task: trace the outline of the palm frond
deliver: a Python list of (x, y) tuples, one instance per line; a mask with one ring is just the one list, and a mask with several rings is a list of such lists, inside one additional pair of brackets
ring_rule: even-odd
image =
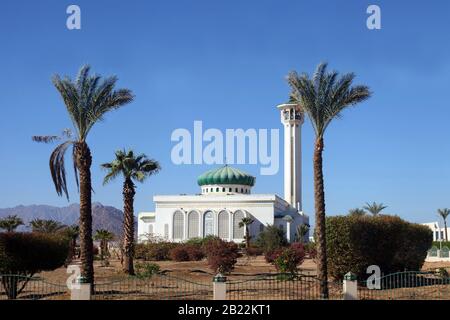
[(64, 159), (65, 157), (65, 153), (69, 146), (73, 145), (73, 141), (66, 141), (55, 148), (50, 157), (49, 163), (52, 179), (54, 183), (57, 194), (61, 197), (64, 193), (69, 201), (69, 196), (67, 188), (66, 174), (65, 167)]
[(339, 77), (339, 73), (335, 71), (327, 72), (327, 63), (320, 63), (316, 69), (312, 77), (304, 73), (300, 75), (295, 72), (290, 72), (288, 76), (288, 82), (292, 89), (291, 97), (295, 102), (299, 103), (310, 119), (317, 137), (322, 138), (326, 129), (333, 119), (339, 118), (343, 110), (347, 107), (352, 106), (369, 98), (371, 94), (368, 87), (360, 85), (352, 87), (352, 85), (355, 75), (352, 73), (345, 74)]
[(32, 140), (35, 142), (42, 143), (52, 143), (61, 139), (59, 136), (53, 135), (51, 136), (32, 136)]

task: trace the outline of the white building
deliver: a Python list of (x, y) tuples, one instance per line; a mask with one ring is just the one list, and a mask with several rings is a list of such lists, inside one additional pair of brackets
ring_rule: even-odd
[[(433, 234), (433, 241), (445, 241), (445, 228), (440, 226), (438, 222), (431, 222), (429, 223), (423, 223), (423, 225), (427, 226), (432, 230)], [(450, 239), (450, 228), (447, 228), (447, 234)]]
[[(244, 217), (251, 217), (254, 221), (249, 227), (250, 236), (254, 238), (263, 230), (266, 225), (276, 225), (284, 230), (289, 241), (295, 241), (297, 226), (309, 223), (309, 217), (302, 212), (301, 189), (301, 127), (303, 123), (303, 115), (298, 105), (289, 103), (277, 106), (281, 113), (281, 119), (284, 126), (284, 199), (275, 194), (252, 194), (252, 188), (255, 183), (255, 177), (227, 165), (220, 168), (208, 171), (198, 177), (198, 183), (201, 189), (201, 194), (193, 195), (155, 195), (153, 199), (155, 204), (155, 212), (141, 212), (138, 217), (138, 241), (144, 241), (151, 236), (164, 238), (170, 241), (184, 241), (191, 238), (202, 237), (209, 235), (215, 235), (229, 241), (240, 242), (244, 241), (245, 229), (238, 226)], [(308, 240), (309, 234), (304, 239)]]

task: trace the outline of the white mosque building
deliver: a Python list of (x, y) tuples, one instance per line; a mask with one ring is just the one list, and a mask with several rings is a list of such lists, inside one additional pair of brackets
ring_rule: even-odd
[[(275, 194), (252, 194), (252, 188), (256, 182), (254, 177), (228, 165), (206, 172), (198, 177), (198, 184), (201, 189), (201, 193), (196, 195), (155, 195), (153, 199), (155, 206), (155, 212), (143, 212), (138, 214), (138, 242), (146, 241), (151, 237), (162, 238), (168, 241), (182, 242), (192, 238), (204, 237), (210, 235), (215, 235), (225, 240), (238, 243), (244, 241), (245, 229), (238, 226), (244, 217), (251, 217), (254, 221), (249, 227), (250, 236), (254, 239), (268, 225), (274, 225), (283, 229), (289, 242), (295, 241), (297, 226), (309, 223), (309, 217), (302, 212), (301, 185), (301, 127), (303, 123), (303, 114), (298, 105), (288, 103), (277, 106), (281, 113), (281, 120), (284, 126), (284, 199)], [(308, 241), (309, 235), (306, 235), (304, 240)]]

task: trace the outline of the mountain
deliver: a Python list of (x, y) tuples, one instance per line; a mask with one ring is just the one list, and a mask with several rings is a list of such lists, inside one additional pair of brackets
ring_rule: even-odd
[[(79, 214), (79, 204), (73, 204), (66, 207), (57, 207), (45, 205), (35, 205), (25, 206), (21, 205), (11, 208), (0, 209), (0, 219), (9, 215), (16, 215), (23, 219), (26, 226), (21, 226), (17, 231), (24, 231), (29, 230), (28, 226), (28, 222), (34, 219), (56, 220), (66, 225), (78, 224)], [(92, 203), (93, 227), (93, 231), (100, 229), (105, 229), (119, 236), (122, 232), (123, 213), (119, 209), (109, 206), (102, 205), (101, 203)]]

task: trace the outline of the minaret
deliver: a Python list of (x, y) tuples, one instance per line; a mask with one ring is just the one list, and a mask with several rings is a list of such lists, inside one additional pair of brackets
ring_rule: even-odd
[(281, 121), (284, 127), (284, 199), (299, 211), (302, 211), (301, 168), (301, 127), (304, 121), (304, 116), (300, 106), (300, 105), (290, 102), (276, 106), (281, 111)]

